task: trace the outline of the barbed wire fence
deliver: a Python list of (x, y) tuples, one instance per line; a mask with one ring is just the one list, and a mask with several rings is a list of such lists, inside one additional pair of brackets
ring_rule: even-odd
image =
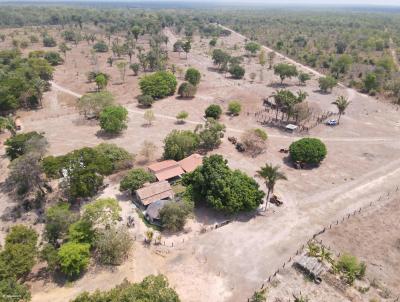
[[(267, 286), (271, 284), (276, 276), (284, 269), (294, 261), (295, 257), (301, 255), (306, 247), (307, 244), (314, 240), (323, 246), (322, 238), (318, 241), (317, 237), (347, 221), (353, 217), (360, 215), (366, 211), (374, 207), (382, 204), (382, 202), (389, 200), (395, 195), (399, 193), (399, 185), (393, 190), (392, 190), (380, 195), (376, 200), (372, 201), (368, 204), (360, 208), (342, 216), (342, 217), (335, 220), (325, 226), (319, 231), (313, 234), (306, 242), (306, 244), (302, 244), (299, 248), (270, 275), (262, 282), (261, 286), (254, 291), (262, 290)], [(394, 298), (393, 302), (400, 302), (400, 295), (399, 297)], [(324, 247), (330, 250), (330, 246), (323, 245)], [(335, 255), (340, 258), (340, 251)], [(292, 301), (289, 298), (288, 302)], [(250, 301), (250, 299), (247, 300)]]

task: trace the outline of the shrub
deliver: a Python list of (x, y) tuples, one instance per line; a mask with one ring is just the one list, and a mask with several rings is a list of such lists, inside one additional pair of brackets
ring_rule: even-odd
[(194, 132), (198, 133), (200, 140), (201, 144), (200, 142), (201, 147), (207, 150), (211, 150), (217, 148), (221, 143), (221, 138), (223, 138), (225, 130), (225, 125), (218, 123), (215, 119), (211, 118), (208, 118), (207, 121), (204, 126), (205, 127), (201, 126), (196, 127), (196, 131)]
[(58, 254), (60, 270), (69, 278), (79, 276), (82, 272), (82, 271), (86, 269), (89, 264), (90, 259), (89, 244), (85, 244), (73, 242), (68, 242), (60, 247)]
[(245, 150), (251, 154), (253, 156), (259, 155), (260, 154), (266, 149), (267, 145), (267, 140), (268, 136), (266, 132), (264, 130), (260, 129), (256, 128), (258, 129), (252, 129), (248, 130), (243, 134), (242, 138), (242, 142), (245, 146)]
[(99, 52), (103, 53), (108, 52), (108, 46), (104, 41), (100, 41), (98, 42), (93, 45), (93, 49), (97, 52)]
[(348, 254), (345, 254), (341, 256), (336, 265), (336, 268), (340, 271), (345, 274), (345, 278), (346, 280), (350, 285), (354, 283), (354, 281), (356, 278), (360, 279), (364, 277), (366, 269), (366, 265), (362, 262), (360, 263), (356, 257)]
[(299, 82), (304, 85), (307, 81), (311, 79), (311, 77), (308, 73), (300, 72), (298, 76)]
[(45, 36), (43, 39), (43, 43), (44, 47), (55, 47), (57, 44), (54, 38), (50, 36)]
[(123, 130), (127, 128), (128, 111), (122, 106), (118, 105), (116, 106), (109, 106), (104, 108), (100, 114), (100, 125), (101, 129), (108, 133), (115, 134), (119, 133)]
[(53, 66), (57, 66), (58, 65), (63, 64), (64, 61), (61, 56), (58, 52), (50, 51), (45, 53), (44, 58), (46, 60)]
[(129, 171), (121, 181), (120, 186), (120, 191), (124, 191), (129, 190), (132, 194), (137, 190), (143, 187), (145, 183), (149, 182), (153, 182), (156, 180), (154, 175), (151, 173), (147, 171), (142, 168), (137, 168)]
[(177, 86), (177, 81), (175, 77), (172, 73), (165, 71), (159, 71), (149, 75), (145, 76), (140, 80), (139, 85), (143, 95), (149, 95), (156, 99), (165, 98), (163, 97), (169, 96), (174, 94)]
[(151, 107), (154, 102), (155, 101), (153, 97), (149, 95), (141, 95), (137, 97), (137, 99), (139, 104), (145, 107)]
[(70, 225), (70, 226), (68, 230), (68, 240), (72, 242), (81, 243), (85, 243), (91, 245), (93, 245), (94, 240), (95, 236), (95, 232), (90, 221), (88, 221), (81, 219), (74, 223)]
[(242, 79), (244, 77), (245, 73), (245, 69), (239, 65), (234, 65), (229, 68), (229, 72), (234, 79)]
[(133, 242), (128, 230), (124, 227), (117, 228), (113, 227), (106, 229), (102, 230), (96, 237), (95, 244), (96, 252), (98, 260), (101, 264), (112, 265), (120, 265), (127, 256), (132, 246)]
[(205, 203), (218, 210), (229, 213), (235, 213), (243, 211), (250, 211), (255, 209), (260, 205), (265, 194), (263, 191), (259, 190), (259, 186), (255, 180), (238, 170), (232, 170), (228, 167), (227, 162), (221, 155), (212, 155), (203, 159), (203, 164), (194, 171), (183, 176), (182, 184), (186, 186), (186, 195), (194, 201), (198, 203)]
[[(11, 297), (18, 297), (18, 301), (24, 302), (26, 301), (30, 301), (31, 297), (29, 290), (26, 286), (21, 284), (17, 282), (15, 278), (7, 278), (0, 280), (0, 297), (4, 297), (4, 302), (11, 301), (17, 301), (12, 298)], [(11, 298), (7, 298), (5, 297), (9, 297)]]
[(184, 120), (188, 118), (189, 114), (189, 113), (185, 111), (182, 111), (178, 113), (176, 117), (179, 124), (180, 123), (184, 123)]
[(134, 63), (130, 64), (129, 68), (133, 71), (135, 76), (137, 76), (139, 72), (140, 68), (140, 64), (138, 63)]
[(206, 118), (210, 118), (219, 119), (221, 114), (222, 114), (222, 109), (219, 105), (215, 104), (213, 104), (206, 108), (205, 112), (205, 116)]
[(292, 143), (289, 148), (291, 160), (310, 164), (318, 164), (326, 157), (327, 151), (326, 147), (319, 139), (313, 138), (304, 138)]
[(320, 88), (322, 92), (327, 92), (333, 89), (338, 83), (336, 79), (331, 76), (325, 76), (327, 77), (322, 77), (318, 79), (319, 85)]
[(254, 42), (249, 42), (245, 45), (245, 49), (251, 53), (253, 55), (258, 51), (262, 48), (261, 47), (258, 43)]
[(241, 110), (241, 106), (240, 102), (236, 101), (231, 101), (233, 102), (230, 102), (228, 106), (228, 110), (231, 115), (235, 115), (235, 116), (239, 115), (239, 114)]
[(197, 86), (200, 82), (201, 78), (201, 74), (200, 73), (197, 69), (193, 68), (188, 68), (185, 75), (185, 80), (191, 84), (195, 86)]
[(186, 157), (192, 154), (198, 148), (200, 143), (200, 139), (198, 135), (192, 131), (186, 130), (181, 131), (177, 130), (173, 130), (164, 140), (164, 158), (167, 159), (181, 160)]
[(196, 86), (193, 85), (189, 83), (185, 82), (181, 84), (178, 89), (178, 94), (183, 98), (191, 98), (195, 96), (196, 92)]
[(170, 202), (163, 207), (159, 212), (161, 223), (163, 228), (169, 231), (175, 232), (183, 230), (187, 219), (193, 209), (193, 205), (187, 202)]

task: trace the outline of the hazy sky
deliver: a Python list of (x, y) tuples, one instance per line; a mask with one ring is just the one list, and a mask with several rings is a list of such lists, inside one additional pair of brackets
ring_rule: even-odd
[[(356, 5), (369, 5), (390, 6), (394, 5), (396, 6), (400, 6), (400, 0), (114, 0), (117, 2), (139, 2), (143, 3), (148, 2), (170, 2), (193, 3), (228, 4), (256, 4), (260, 5), (264, 4), (266, 5), (270, 4), (277, 5), (285, 5), (289, 4), (301, 6), (302, 5), (333, 5), (337, 6)], [(79, 0), (0, 0), (0, 2), (45, 2), (79, 2)], [(80, 0), (83, 2), (113, 2), (113, 0)]]

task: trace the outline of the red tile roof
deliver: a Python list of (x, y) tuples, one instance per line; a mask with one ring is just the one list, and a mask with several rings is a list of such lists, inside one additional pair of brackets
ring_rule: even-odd
[(179, 164), (184, 171), (188, 173), (193, 171), (199, 166), (202, 164), (203, 157), (201, 155), (197, 154), (193, 154), (188, 157), (183, 159), (184, 160), (179, 161)]

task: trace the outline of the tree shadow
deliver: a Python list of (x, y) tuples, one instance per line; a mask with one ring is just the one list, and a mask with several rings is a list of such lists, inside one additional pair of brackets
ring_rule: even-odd
[(96, 135), (97, 138), (107, 140), (111, 140), (121, 136), (122, 133), (118, 133), (114, 134), (112, 133), (108, 133), (103, 130), (98, 130), (95, 135)]
[(270, 87), (276, 89), (284, 89), (290, 87), (291, 85), (287, 83), (282, 83), (282, 84), (279, 82), (272, 82), (267, 85), (267, 87)]

